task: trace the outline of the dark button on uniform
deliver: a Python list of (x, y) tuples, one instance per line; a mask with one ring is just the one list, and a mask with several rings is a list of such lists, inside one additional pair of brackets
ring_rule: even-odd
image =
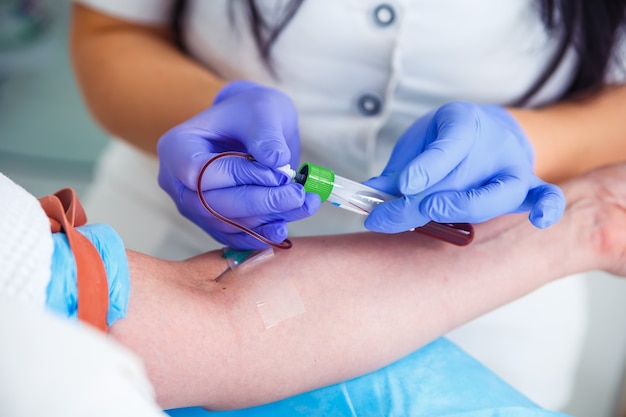
[(374, 21), (380, 26), (389, 26), (394, 22), (395, 18), (395, 12), (391, 5), (385, 4), (381, 4), (374, 9), (373, 14)]
[(360, 113), (364, 115), (369, 116), (377, 115), (381, 111), (382, 107), (382, 101), (380, 97), (374, 94), (370, 93), (366, 93), (359, 97), (357, 104)]

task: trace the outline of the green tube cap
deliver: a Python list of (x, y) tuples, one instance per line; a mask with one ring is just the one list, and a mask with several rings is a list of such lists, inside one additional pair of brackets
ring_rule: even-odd
[(306, 192), (311, 192), (319, 195), (322, 202), (327, 200), (331, 193), (334, 185), (335, 175), (333, 171), (327, 168), (311, 163), (303, 163), (299, 169), (299, 173), (305, 178), (303, 184)]

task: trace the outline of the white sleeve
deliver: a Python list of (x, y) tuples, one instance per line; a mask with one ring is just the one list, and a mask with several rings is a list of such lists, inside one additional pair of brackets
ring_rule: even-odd
[(143, 24), (158, 25), (164, 25), (169, 24), (171, 19), (176, 0), (72, 0), (76, 3), (79, 3), (115, 17)]
[(155, 401), (152, 387), (146, 376), (143, 365), (138, 357), (112, 339), (86, 325), (82, 325), (55, 316), (49, 312), (32, 308), (16, 301), (0, 297), (0, 332), (2, 338), (0, 352), (0, 415), (16, 417), (47, 416), (80, 417), (84, 416), (97, 417), (166, 417)]
[(43, 309), (46, 301), (46, 288), (50, 279), (50, 271), (53, 248), (53, 243), (50, 230), (50, 223), (39, 202), (34, 196), (0, 172), (0, 231), (0, 294)]
[(142, 362), (131, 352), (91, 327), (57, 317), (44, 309), (47, 284), (49, 280), (53, 245), (48, 218), (35, 197), (0, 172), (0, 297), (0, 416), (24, 417), (37, 416), (53, 416), (76, 417), (80, 416), (161, 417), (165, 415), (154, 401), (153, 389), (145, 374)]

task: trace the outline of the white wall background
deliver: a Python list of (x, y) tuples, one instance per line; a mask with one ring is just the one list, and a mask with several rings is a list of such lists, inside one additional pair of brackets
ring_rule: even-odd
[(92, 121), (77, 90), (69, 63), (67, 43), (67, 30), (69, 15), (69, 0), (53, 0), (46, 3), (50, 5), (52, 23), (50, 30), (34, 43), (22, 49), (9, 52), (0, 52), (0, 169), (38, 196), (56, 191), (61, 186), (74, 185), (78, 192), (82, 191), (91, 177), (93, 162), (106, 143), (106, 136)]
[[(95, 159), (106, 143), (106, 135), (94, 124), (83, 105), (70, 69), (66, 44), (69, 0), (57, 0), (54, 4), (55, 24), (49, 34), (39, 43), (19, 53), (0, 56), (0, 75), (4, 70), (5, 80), (0, 82), (0, 170), (37, 196), (48, 194), (66, 186), (72, 186), (81, 194), (89, 184)], [(598, 272), (590, 279), (592, 312), (590, 334), (578, 375), (575, 395), (570, 405), (564, 411), (576, 417), (626, 417), (625, 410), (618, 415), (618, 408), (623, 372), (625, 368), (626, 336), (626, 280), (618, 279)]]
[(576, 417), (626, 417), (626, 405), (623, 398), (626, 392), (622, 393), (623, 380), (626, 369), (625, 357), (626, 353), (626, 279), (614, 277), (602, 272), (592, 273), (589, 280), (591, 312), (589, 335), (584, 351), (582, 362), (579, 368), (574, 395), (572, 401), (564, 411)]

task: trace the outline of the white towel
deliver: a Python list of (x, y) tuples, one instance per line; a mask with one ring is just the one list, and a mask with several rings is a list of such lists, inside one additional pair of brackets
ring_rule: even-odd
[(46, 288), (49, 281), (53, 243), (48, 219), (36, 198), (0, 172), (0, 340), (0, 416), (23, 417), (40, 416), (106, 416), (151, 417), (164, 415), (154, 400), (153, 389), (146, 375), (141, 360), (134, 354), (111, 339), (87, 326), (60, 318), (45, 310)]
[(50, 417), (103, 417), (107, 416), (126, 417), (162, 417), (166, 416), (154, 400), (153, 388), (148, 380), (142, 363), (137, 356), (108, 337), (87, 326), (66, 320), (46, 311), (27, 306), (15, 300), (0, 296), (0, 370), (0, 416), (23, 417), (43, 416)]
[(53, 243), (48, 219), (36, 198), (0, 172), (0, 294), (43, 309), (45, 305), (46, 289), (50, 276), (50, 268), (53, 249)]

